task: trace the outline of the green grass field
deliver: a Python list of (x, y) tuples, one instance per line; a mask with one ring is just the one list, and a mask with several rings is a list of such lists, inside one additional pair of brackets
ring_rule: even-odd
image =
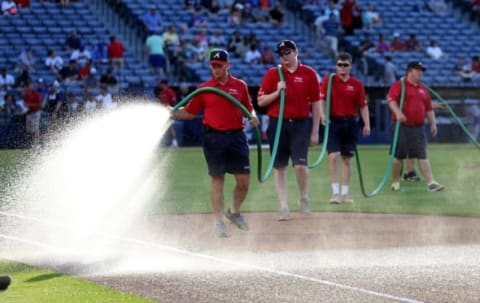
[[(480, 216), (480, 205), (477, 198), (480, 194), (479, 179), (480, 163), (479, 150), (472, 145), (429, 145), (429, 156), (435, 178), (446, 186), (445, 191), (433, 193), (427, 192), (425, 182), (403, 184), (405, 189), (404, 193), (395, 193), (390, 190), (390, 178), (378, 195), (370, 198), (364, 198), (361, 193), (355, 164), (351, 187), (351, 193), (357, 202), (352, 205), (329, 205), (330, 189), (326, 159), (317, 167), (311, 170), (310, 188), (313, 211), (328, 212), (336, 211), (343, 212), (406, 213), (415, 214), (461, 216)], [(0, 261), (0, 274), (7, 274), (12, 276), (14, 282), (9, 290), (0, 294), (0, 302), (147, 302), (146, 300), (99, 286), (93, 283), (7, 261)], [(164, 194), (159, 197), (151, 211), (152, 215), (160, 213), (211, 213), (209, 187), (210, 181), (201, 149), (197, 148), (184, 148), (158, 152), (159, 159), (168, 155), (168, 165), (151, 168), (168, 177), (157, 185)], [(252, 176), (250, 191), (242, 210), (246, 212), (266, 212), (277, 211), (278, 205), (272, 177), (262, 184), (258, 182), (256, 176), (257, 162), (256, 151), (252, 150), (251, 156)], [(367, 193), (371, 191), (378, 185), (384, 174), (388, 161), (388, 146), (360, 146), (359, 151)], [(0, 181), (3, 185), (0, 194), (10, 185), (18, 182), (15, 177), (24, 165), (26, 151), (16, 151), (0, 150)], [(290, 169), (288, 173), (290, 189), (290, 204), (293, 211), (298, 208), (296, 202), (298, 195), (296, 191), (294, 172)], [(230, 204), (231, 191), (234, 179), (229, 175), (225, 189), (226, 205)], [(318, 156), (320, 148), (313, 148), (311, 152), (311, 160)], [(265, 170), (269, 156), (265, 150), (263, 167)]]

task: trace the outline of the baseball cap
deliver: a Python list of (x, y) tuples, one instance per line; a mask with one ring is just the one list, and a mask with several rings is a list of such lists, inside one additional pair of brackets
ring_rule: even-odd
[(289, 49), (296, 50), (296, 44), (291, 40), (283, 40), (277, 44), (276, 52), (279, 53), (280, 53), (281, 50), (285, 48)]
[(227, 51), (223, 49), (214, 49), (210, 52), (209, 61), (210, 59), (210, 63), (215, 63), (224, 64), (228, 62), (229, 62), (229, 55)]
[(417, 61), (411, 61), (413, 62), (409, 62), (407, 66), (407, 70), (414, 69), (420, 69), (424, 71), (426, 70), (426, 67), (421, 63), (423, 62)]

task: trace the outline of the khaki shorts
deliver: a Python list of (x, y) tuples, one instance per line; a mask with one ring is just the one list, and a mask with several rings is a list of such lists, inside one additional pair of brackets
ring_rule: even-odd
[(26, 115), (26, 131), (29, 133), (38, 134), (40, 131), (40, 125), (41, 111), (38, 111), (34, 113), (30, 113)]

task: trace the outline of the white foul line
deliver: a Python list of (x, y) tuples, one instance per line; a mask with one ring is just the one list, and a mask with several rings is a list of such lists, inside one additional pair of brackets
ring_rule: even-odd
[[(191, 256), (229, 265), (253, 269), (278, 275), (316, 283), (328, 286), (352, 291), (405, 303), (423, 303), (423, 301), (396, 296), (385, 293), (370, 290), (329, 281), (283, 271), (275, 270), (270, 268), (237, 262), (223, 258), (221, 258), (174, 247), (148, 241), (126, 238), (114, 237), (100, 233), (96, 234), (100, 236), (125, 242), (138, 244), (140, 245), (159, 248), (187, 256)], [(16, 241), (44, 248), (50, 250), (62, 250), (57, 248), (43, 244), (39, 242), (21, 238), (0, 234), (0, 238), (8, 240)], [(0, 211), (0, 215), (34, 221), (50, 225), (58, 226), (59, 224), (41, 219), (15, 214), (8, 213)]]

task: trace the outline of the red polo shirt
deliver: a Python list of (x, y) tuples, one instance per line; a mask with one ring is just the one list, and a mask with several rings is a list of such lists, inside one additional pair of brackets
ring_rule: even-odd
[[(365, 91), (363, 84), (359, 80), (354, 77), (350, 76), (347, 81), (342, 80), (338, 75), (335, 75), (332, 80), (330, 110), (330, 115), (339, 117), (352, 116), (356, 116), (358, 108), (362, 108), (367, 105)], [(320, 93), (320, 100), (327, 100), (327, 93), (329, 74), (323, 78)]]
[[(192, 114), (198, 115), (204, 109), (203, 124), (208, 126), (217, 130), (235, 130), (243, 128), (243, 112), (232, 103), (221, 95), (211, 92), (204, 92), (194, 97), (191, 101), (185, 108), (186, 111)], [(253, 108), (247, 86), (245, 82), (230, 75), (225, 85), (223, 85), (214, 79), (211, 79), (198, 86), (198, 88), (209, 87), (213, 87), (222, 90), (231, 95), (245, 107), (250, 112), (252, 112)]]
[(28, 108), (28, 112), (30, 113), (34, 113), (40, 110), (42, 106), (42, 101), (41, 97), (39, 93), (35, 91), (29, 91), (31, 92), (26, 92), (24, 95), (24, 102), (25, 104)]
[[(426, 112), (433, 110), (430, 94), (426, 88), (421, 84), (415, 85), (405, 79), (405, 97), (402, 111), (407, 118), (403, 125), (412, 126), (416, 126), (423, 125), (425, 120)], [(398, 106), (400, 106), (401, 88), (401, 81), (395, 81), (390, 88), (387, 97), (388, 102), (396, 102)], [(396, 117), (392, 112), (392, 120), (396, 122)]]
[(176, 93), (169, 87), (165, 89), (160, 91), (158, 97), (161, 104), (168, 106), (174, 106), (177, 100)]
[[(310, 103), (318, 102), (320, 98), (319, 93), (319, 79), (316, 72), (310, 67), (299, 63), (298, 68), (292, 73), (282, 66), (282, 70), (284, 75), (284, 79), (286, 83), (285, 98), (284, 119), (305, 119), (309, 117), (310, 107)], [(280, 80), (279, 77), (277, 67), (271, 67), (266, 73), (262, 81), (258, 94), (260, 96), (272, 93), (277, 90), (277, 85)], [(271, 117), (278, 118), (280, 106), (280, 96), (275, 101), (268, 106), (268, 115)]]
[(118, 41), (114, 41), (109, 44), (107, 49), (107, 53), (110, 58), (123, 58), (124, 56), (124, 48), (122, 43)]

